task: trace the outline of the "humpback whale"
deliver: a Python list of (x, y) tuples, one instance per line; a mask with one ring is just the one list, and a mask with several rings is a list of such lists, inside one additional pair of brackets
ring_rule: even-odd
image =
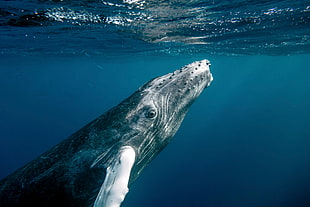
[(66, 206), (82, 207), (119, 207), (124, 199), (130, 185), (135, 181), (142, 171), (169, 142), (180, 126), (189, 108), (195, 100), (211, 82), (213, 78), (209, 68), (210, 64), (209, 60), (200, 60), (187, 65), (171, 73), (153, 79), (146, 83), (130, 96), (118, 105), (111, 109), (35, 159), (6, 177), (0, 181), (0, 207), (7, 207), (27, 206), (38, 207)]

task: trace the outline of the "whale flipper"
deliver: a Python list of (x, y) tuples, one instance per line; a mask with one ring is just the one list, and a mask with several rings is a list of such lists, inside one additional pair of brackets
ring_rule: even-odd
[(120, 148), (119, 154), (112, 164), (112, 165), (107, 168), (106, 176), (104, 182), (101, 187), (94, 204), (94, 207), (119, 207), (126, 195), (128, 191), (128, 184), (132, 168), (135, 161), (136, 154), (134, 150), (131, 146), (125, 146)]

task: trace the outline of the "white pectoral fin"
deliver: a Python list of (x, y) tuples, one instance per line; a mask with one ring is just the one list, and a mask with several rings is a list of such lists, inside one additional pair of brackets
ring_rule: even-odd
[(132, 168), (135, 161), (136, 154), (133, 148), (129, 146), (125, 146), (120, 149), (119, 154), (117, 159), (107, 168), (106, 176), (104, 182), (101, 187), (94, 204), (94, 207), (119, 207), (123, 201), (128, 191), (128, 184)]

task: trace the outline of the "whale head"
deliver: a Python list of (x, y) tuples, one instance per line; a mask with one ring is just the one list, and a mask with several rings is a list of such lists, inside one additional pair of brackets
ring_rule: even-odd
[(204, 89), (209, 86), (213, 79), (212, 75), (209, 68), (211, 64), (208, 60), (200, 60), (187, 65), (173, 72), (153, 79), (146, 83), (130, 96), (126, 99), (90, 124), (88, 128), (92, 130), (87, 132), (93, 141), (92, 146), (96, 147), (98, 152), (102, 152), (93, 163), (92, 167), (101, 163), (108, 167), (113, 161), (113, 154), (117, 154), (120, 148), (124, 146), (129, 146), (133, 148), (135, 152), (135, 162), (131, 173), (130, 184), (138, 177), (140, 173), (152, 160), (169, 142), (179, 128), (185, 116), (193, 102), (197, 99)]
[(141, 87), (131, 96), (122, 102), (118, 107), (127, 110), (123, 110), (126, 122), (122, 125), (128, 127), (125, 131), (131, 131), (130, 135), (121, 141), (124, 146), (131, 146), (135, 149), (136, 155), (136, 160), (133, 172), (131, 176), (133, 181), (137, 177), (145, 166), (167, 145), (178, 129), (186, 114), (192, 104), (205, 88), (209, 86), (213, 79), (209, 68), (211, 63), (207, 60), (201, 60), (187, 65), (173, 72), (153, 79), (148, 82)]

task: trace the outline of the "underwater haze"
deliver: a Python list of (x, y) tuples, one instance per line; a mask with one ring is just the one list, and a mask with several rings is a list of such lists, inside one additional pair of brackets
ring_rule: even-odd
[(211, 70), (214, 80), (193, 105), (173, 140), (145, 170), (132, 186), (122, 205), (126, 207), (310, 207), (310, 201), (310, 3), (306, 1), (249, 1), (245, 0), (225, 1), (182, 0), (178, 1), (130, 0), (79, 0), (16, 0), (10, 1), (0, 0), (0, 180), (69, 136), (91, 121), (129, 96), (144, 83), (155, 77), (166, 74), (196, 60), (207, 59), (211, 61)]

